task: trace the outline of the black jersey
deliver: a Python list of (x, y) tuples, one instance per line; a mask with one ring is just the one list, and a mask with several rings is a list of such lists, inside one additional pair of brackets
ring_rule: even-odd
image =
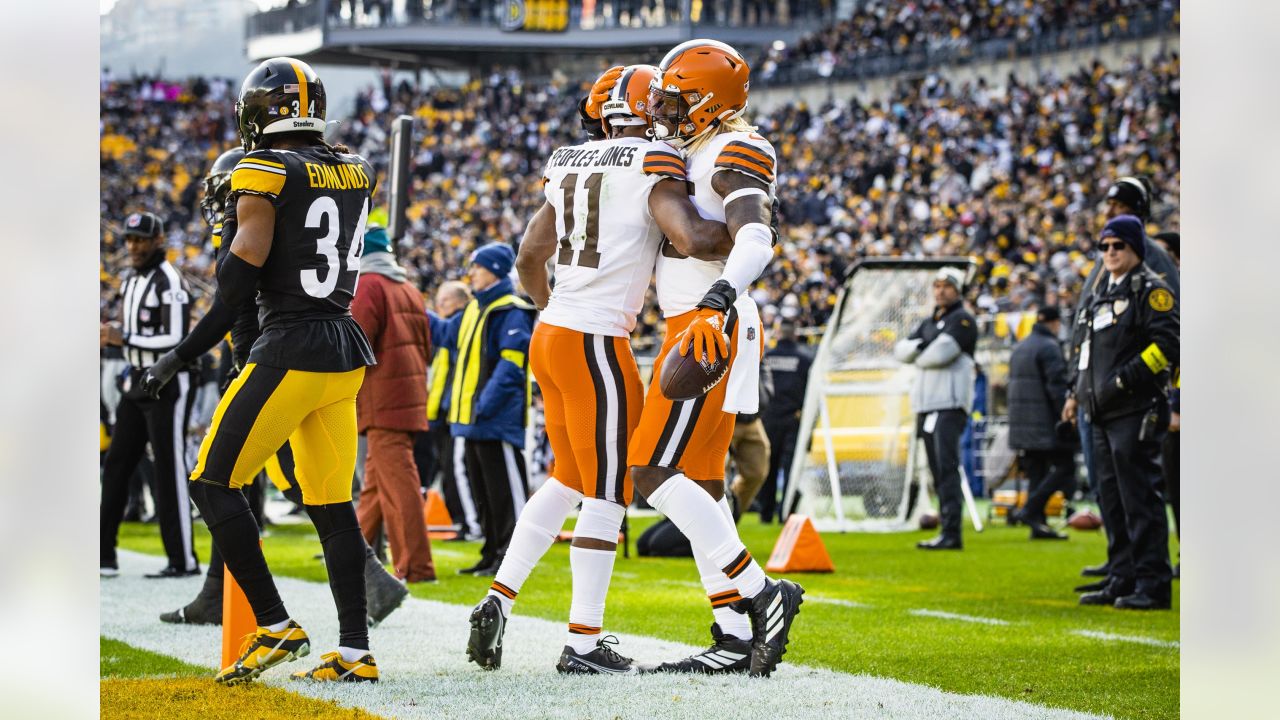
[(268, 198), (277, 209), (272, 247), (260, 275), (257, 302), (262, 335), (253, 345), (248, 361), (269, 366), (315, 372), (343, 372), (375, 363), (368, 341), (348, 310), (357, 284), (364, 235), (376, 178), (372, 166), (358, 155), (338, 153), (322, 145), (288, 150), (256, 150), (248, 153), (232, 172), (231, 207), (240, 194), (255, 194)]

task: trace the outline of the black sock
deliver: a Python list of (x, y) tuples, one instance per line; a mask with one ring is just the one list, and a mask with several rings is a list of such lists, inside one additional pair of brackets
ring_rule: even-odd
[(339, 646), (365, 650), (369, 649), (367, 604), (365, 591), (364, 574), (367, 547), (361, 534), (353, 504), (349, 501), (325, 505), (304, 505), (313, 522), (322, 543), (331, 588), (339, 619)]
[(215, 545), (228, 569), (242, 588), (260, 626), (268, 626), (288, 620), (289, 616), (279, 595), (261, 549), (259, 528), (253, 518), (248, 501), (241, 492), (222, 486), (198, 481), (190, 482), (191, 496), (209, 527)]
[(203, 586), (198, 596), (215, 597), (220, 603), (223, 591), (224, 573), (225, 566), (216, 542), (212, 544), (207, 573)]

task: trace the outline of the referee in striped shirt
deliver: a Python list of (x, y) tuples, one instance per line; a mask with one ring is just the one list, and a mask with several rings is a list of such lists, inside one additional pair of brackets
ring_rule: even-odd
[(194, 547), (185, 454), (187, 424), (194, 397), (190, 373), (182, 370), (153, 401), (142, 389), (142, 374), (164, 353), (177, 345), (189, 329), (191, 299), (187, 283), (165, 256), (166, 243), (161, 219), (147, 212), (131, 214), (125, 222), (124, 238), (132, 271), (125, 275), (121, 288), (120, 323), (103, 323), (100, 333), (100, 344), (121, 346), (128, 365), (122, 376), (122, 397), (117, 409), (115, 430), (103, 465), (100, 528), (100, 574), (107, 577), (119, 574), (116, 553), (117, 535), (128, 498), (128, 481), (150, 443), (156, 471), (156, 510), (168, 565), (148, 578), (181, 577), (200, 573)]

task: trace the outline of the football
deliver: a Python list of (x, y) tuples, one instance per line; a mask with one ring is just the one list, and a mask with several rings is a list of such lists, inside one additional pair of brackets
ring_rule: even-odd
[(928, 530), (937, 528), (939, 524), (939, 518), (938, 514), (931, 512), (927, 512), (920, 516), (919, 521), (919, 527), (923, 530)]
[(1071, 527), (1078, 530), (1096, 530), (1102, 527), (1102, 520), (1094, 511), (1087, 509), (1083, 509), (1072, 514), (1066, 523)]
[(704, 395), (723, 379), (729, 368), (728, 358), (718, 357), (715, 362), (708, 361), (705, 354), (699, 359), (695, 359), (692, 352), (682, 356), (677, 349), (684, 336), (683, 332), (675, 347), (667, 353), (660, 370), (660, 389), (664, 396), (673, 401), (682, 401), (695, 399)]

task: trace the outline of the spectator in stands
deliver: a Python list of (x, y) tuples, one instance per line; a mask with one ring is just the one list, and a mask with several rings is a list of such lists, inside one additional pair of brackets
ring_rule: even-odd
[(479, 562), (459, 573), (494, 576), (503, 559), (517, 520), (527, 498), (528, 484), (523, 452), (529, 408), (528, 349), (536, 311), (531, 304), (514, 295), (511, 275), (516, 253), (505, 243), (490, 243), (473, 253), (468, 273), (475, 296), (450, 325), (451, 349), (457, 358), (451, 390), (449, 418), (452, 435), (465, 439), (465, 464), (473, 495), (476, 501), (485, 538)]
[(451, 328), (456, 331), (457, 323), (453, 321), (471, 300), (471, 291), (465, 283), (449, 281), (441, 285), (435, 296), (435, 313), (429, 312), (434, 352), (430, 376), (431, 385), (426, 414), (431, 427), (427, 435), (432, 448), (433, 470), (427, 477), (433, 479), (437, 472), (440, 476), (443, 497), (452, 520), (460, 526), (459, 539), (476, 540), (483, 536), (465, 465), (465, 438), (452, 436), (448, 421), (453, 373), (456, 366), (456, 357), (451, 349), (455, 343), (447, 335)]
[(770, 403), (763, 411), (763, 422), (770, 445), (768, 470), (758, 498), (758, 509), (762, 523), (771, 523), (776, 516), (780, 521), (790, 509), (780, 506), (780, 496), (785, 498), (789, 475), (800, 425), (800, 417), (804, 402), (813, 354), (810, 348), (797, 340), (795, 321), (783, 319), (778, 322), (777, 343), (764, 354), (763, 365), (771, 374), (774, 390)]
[(368, 370), (357, 397), (358, 426), (367, 441), (364, 484), (359, 497), (359, 522), (367, 543), (373, 543), (380, 528), (385, 527), (398, 578), (410, 583), (435, 581), (436, 575), (425, 523), (423, 498), (413, 454), (413, 433), (426, 432), (427, 376), (430, 336), (423, 300), (393, 256), (385, 228), (374, 226), (365, 235), (358, 289), (350, 310), (369, 340), (379, 362)]
[(977, 322), (963, 306), (964, 272), (957, 267), (944, 267), (938, 271), (932, 286), (936, 307), (931, 317), (922, 320), (910, 336), (896, 343), (894, 354), (899, 361), (916, 366), (915, 379), (910, 394), (911, 407), (917, 418), (916, 435), (924, 442), (929, 466), (939, 500), (940, 534), (931, 540), (919, 542), (917, 548), (928, 550), (958, 550), (962, 548), (961, 530), (963, 501), (960, 466), (960, 442), (972, 407), (975, 371), (974, 354), (977, 338)]
[(1032, 539), (1064, 540), (1068, 537), (1047, 525), (1045, 507), (1055, 492), (1062, 492), (1066, 498), (1071, 495), (1075, 476), (1074, 443), (1061, 437), (1057, 429), (1067, 394), (1067, 369), (1059, 339), (1061, 320), (1058, 308), (1051, 306), (1039, 310), (1030, 334), (1014, 347), (1009, 362), (1008, 404), (1009, 408), (1009, 447), (1018, 453), (1019, 463), (1028, 480), (1028, 494), (1024, 507), (1014, 515), (1014, 519), (1030, 526)]

